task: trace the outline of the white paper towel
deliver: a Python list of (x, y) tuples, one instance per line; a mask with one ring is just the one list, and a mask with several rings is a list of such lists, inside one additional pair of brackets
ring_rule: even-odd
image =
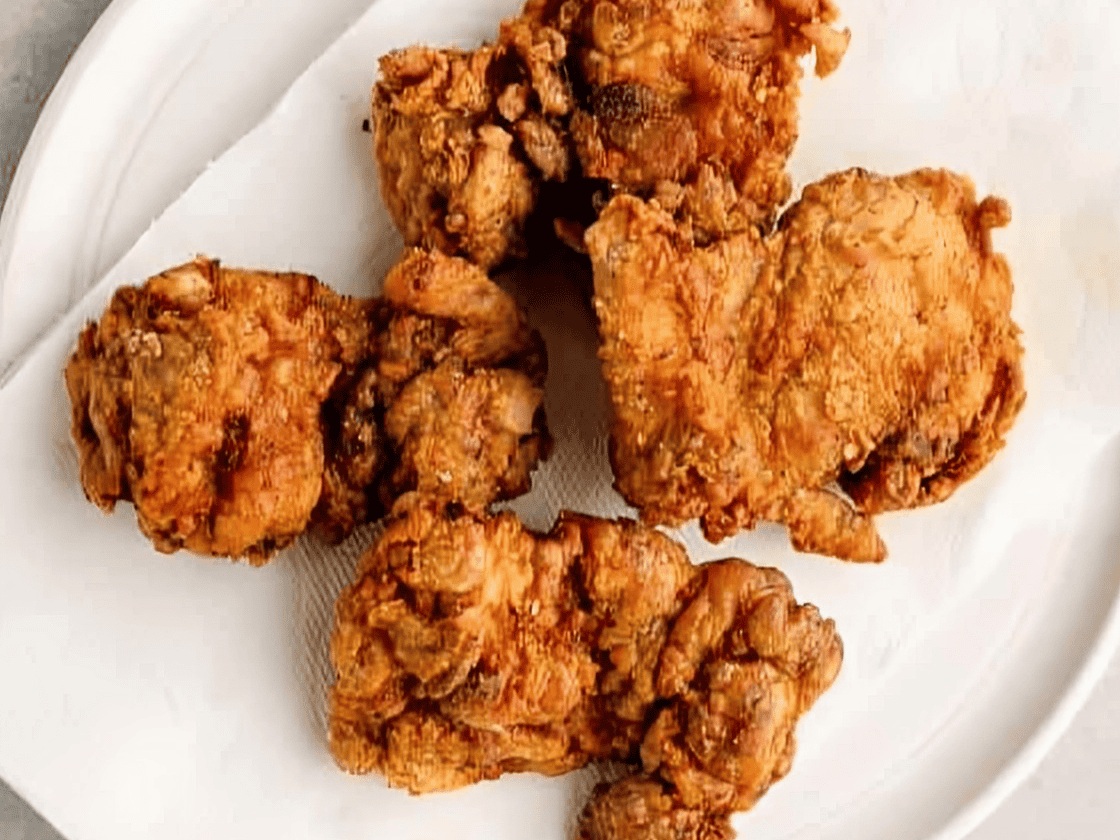
[[(81, 497), (60, 372), (83, 320), (98, 316), (113, 289), (205, 252), (233, 265), (308, 271), (346, 294), (371, 294), (401, 249), (378, 196), (369, 135), (361, 131), (376, 56), (410, 42), (477, 44), (517, 5), (509, 0), (457, 3), (429, 0), (381, 0), (292, 87), (271, 116), (212, 166), (34, 351), (0, 389), (0, 518), (5, 534), (0, 587), (0, 772), (73, 839), (133, 837), (443, 837), (566, 836), (591, 780), (587, 774), (554, 780), (519, 775), (443, 796), (412, 798), (336, 771), (324, 744), (326, 650), (333, 600), (371, 536), (368, 528), (335, 551), (306, 539), (264, 569), (155, 553), (137, 532), (129, 505), (107, 519)], [(913, 677), (934, 631), (958, 617), (977, 587), (1012, 573), (1022, 553), (1065, 555), (1084, 503), (1085, 477), (1120, 428), (1120, 157), (1117, 153), (1120, 7), (1104, 0), (1079, 4), (915, 0), (910, 4), (848, 0), (844, 22), (853, 29), (853, 46), (838, 74), (824, 82), (806, 81), (800, 144), (791, 166), (797, 185), (851, 164), (891, 173), (922, 165), (946, 165), (972, 174), (980, 186), (1010, 199), (1016, 220), (995, 241), (1011, 260), (1016, 280), (1015, 314), (1025, 331), (1029, 401), (1004, 454), (944, 506), (879, 518), (892, 557), (882, 567), (858, 567), (791, 552), (784, 530), (770, 526), (713, 547), (692, 526), (678, 532), (697, 561), (733, 555), (780, 567), (793, 579), (797, 594), (836, 618), (848, 651), (842, 677), (804, 724), (796, 772), (738, 825), (756, 837), (786, 837), (808, 818), (840, 808), (928, 739), (972, 690), (985, 667)], [(530, 525), (546, 529), (562, 507), (604, 515), (624, 513), (606, 462), (606, 398), (598, 372), (594, 320), (560, 261), (506, 279), (549, 344), (546, 407), (557, 450), (537, 474), (533, 493), (511, 504)], [(826, 791), (805, 785), (842, 759), (845, 770)], [(1025, 590), (1005, 620), (1030, 615), (1031, 593)]]

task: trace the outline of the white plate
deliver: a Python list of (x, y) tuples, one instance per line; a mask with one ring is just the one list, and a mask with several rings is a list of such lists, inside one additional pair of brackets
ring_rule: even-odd
[[(713, 549), (685, 533), (697, 559), (733, 552), (783, 567), (800, 595), (837, 619), (848, 646), (842, 678), (802, 725), (795, 771), (736, 825), (751, 839), (954, 840), (968, 832), (1039, 760), (1087, 695), (1120, 635), (1116, 510), (1120, 509), (1117, 379), (1119, 277), (1090, 272), (1115, 257), (1115, 202), (1120, 170), (1107, 138), (1118, 136), (1118, 114), (1084, 98), (1116, 77), (1120, 11), (1104, 0), (1069, 9), (1055, 0), (1033, 4), (1028, 15), (1009, 0), (987, 4), (914, 0), (902, 13), (889, 3), (849, 0), (844, 11), (857, 40), (836, 78), (807, 85), (800, 146), (792, 166), (797, 183), (854, 163), (890, 171), (930, 162), (956, 166), (1012, 199), (1017, 221), (996, 243), (1012, 257), (1020, 288), (1015, 314), (1026, 330), (1030, 400), (1005, 454), (945, 506), (880, 520), (893, 558), (882, 568), (855, 568), (789, 553), (779, 532), (765, 530)], [(0, 772), (75, 840), (113, 836), (249, 836), (348, 837), (380, 828), (395, 836), (524, 836), (561, 837), (579, 782), (516, 777), (445, 796), (411, 800), (331, 771), (319, 738), (300, 721), (287, 637), (293, 592), (308, 583), (308, 559), (297, 552), (261, 571), (151, 555), (124, 509), (108, 522), (86, 506), (73, 484), (58, 386), (40, 386), (31, 374), (54, 375), (79, 317), (72, 315), (0, 392), (8, 440), (1, 442), (0, 521), (11, 542), (0, 570), (0, 672), (17, 676), (0, 698)], [(279, 41), (254, 39), (275, 22), (277, 4), (246, 3), (229, 20), (185, 14), (173, 39), (166, 3), (135, 1), (112, 9), (89, 44), (29, 152), (4, 220), (5, 346), (16, 351), (115, 258), (167, 200), (245, 125), (242, 106), (216, 109), (209, 100), (249, 63), (253, 79), (265, 67), (227, 49), (251, 32), (251, 54), (264, 62)], [(255, 214), (270, 176), (248, 170), (288, 161), (308, 102), (328, 116), (315, 126), (344, 160), (311, 183), (291, 185), (314, 201), (292, 203), (322, 213), (324, 196), (344, 195), (335, 211), (363, 236), (378, 237), (358, 208), (373, 192), (362, 139), (344, 135), (367, 92), (362, 72), (325, 72), (337, 60), (366, 61), (365, 44), (486, 31), (513, 2), (435, 3), (430, 0), (380, 0), (341, 53), (336, 49), (305, 78), (266, 123), (277, 142), (248, 137), (193, 186), (191, 210), (158, 223), (174, 229), (172, 253), (229, 238), (230, 219), (201, 200), (237, 191), (245, 239), (220, 252), (281, 267), (296, 261), (334, 279), (367, 262), (363, 247), (285, 241), (282, 252)], [(554, 351), (549, 415), (566, 424), (565, 405), (553, 383), (587, 381), (588, 348), (565, 352), (565, 325), (539, 300), (535, 311)], [(574, 503), (579, 489), (554, 483), (545, 507)], [(170, 142), (180, 136), (209, 146), (201, 160)], [(24, 295), (28, 264), (49, 293)], [(149, 241), (129, 271), (158, 255)], [(303, 216), (286, 220), (295, 231), (316, 231)], [(73, 218), (59, 216), (79, 183)], [(557, 477), (555, 462), (541, 472), (539, 485)], [(37, 458), (54, 469), (20, 471)], [(95, 126), (93, 136), (74, 133), (75, 124)], [(262, 113), (276, 91), (253, 101)], [(1033, 479), (1048, 495), (1026, 492)]]

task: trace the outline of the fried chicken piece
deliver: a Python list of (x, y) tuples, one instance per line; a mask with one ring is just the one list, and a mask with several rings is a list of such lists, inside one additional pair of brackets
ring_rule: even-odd
[[(134, 503), (140, 528), (160, 551), (186, 550), (262, 563), (314, 523), (336, 539), (383, 511), (396, 495), (416, 487), (474, 510), (528, 488), (529, 472), (549, 446), (541, 406), (545, 363), (541, 338), (528, 328), (512, 300), (468, 263), (441, 255), (414, 251), (388, 274), (383, 299), (366, 301), (342, 298), (310, 276), (227, 269), (204, 257), (151, 278), (144, 286), (119, 288), (101, 320), (85, 327), (64, 373), (72, 407), (72, 433), (80, 454), (80, 478), (88, 499), (109, 512), (119, 500)], [(447, 413), (437, 419), (423, 416), (437, 402)]]
[(653, 4), (643, 0), (530, 0), (522, 15), (503, 22), (496, 42), (471, 51), (414, 46), (384, 55), (372, 99), (374, 142), (383, 198), (406, 242), (466, 256), (485, 269), (526, 253), (526, 228), (537, 206), (563, 240), (579, 246), (583, 227), (595, 218), (592, 197), (602, 190), (617, 189), (654, 197), (694, 226), (697, 235), (707, 241), (771, 220), (791, 192), (785, 164), (796, 138), (800, 58), (815, 49), (818, 76), (836, 69), (850, 36), (831, 27), (838, 14), (830, 0), (773, 0), (747, 5), (731, 0)]
[[(1025, 398), (1018, 327), (1010, 319), (1012, 284), (1008, 263), (992, 250), (990, 231), (1010, 221), (1008, 204), (990, 196), (977, 204), (972, 182), (946, 171), (923, 170), (891, 179), (852, 169), (809, 186), (768, 238), (751, 231), (701, 248), (660, 209), (630, 197), (615, 198), (588, 233), (602, 343), (600, 352), (613, 408), (611, 455), (618, 489), (649, 524), (676, 524), (700, 516), (706, 537), (715, 542), (762, 519), (787, 524), (795, 548), (858, 561), (881, 561), (886, 553), (869, 515), (942, 501), (997, 453)], [(832, 490), (834, 481), (850, 494), (854, 506)]]
[(380, 59), (380, 77), (373, 91), (372, 104), (375, 155), (379, 165), (382, 195), (393, 219), (408, 244), (439, 248), (447, 253), (465, 256), (486, 270), (508, 257), (525, 254), (524, 228), (542, 180), (566, 180), (570, 166), (569, 144), (561, 120), (574, 106), (561, 67), (567, 44), (559, 32), (518, 17), (503, 23), (498, 42), (470, 52), (416, 46), (392, 52)]
[[(791, 767), (796, 721), (835, 680), (843, 649), (831, 620), (823, 620), (814, 606), (798, 606), (782, 573), (733, 559), (693, 567), (681, 546), (656, 531), (629, 520), (609, 521), (564, 512), (549, 535), (530, 533), (509, 511), (495, 516), (448, 516), (442, 508), (415, 494), (402, 498), (383, 534), (360, 562), (356, 580), (339, 598), (330, 654), (337, 678), (330, 694), (330, 747), (341, 768), (357, 773), (379, 772), (392, 785), (417, 793), (451, 789), (510, 772), (562, 773), (602, 758), (631, 762), (639, 775), (601, 793), (585, 822), (585, 837), (608, 837), (640, 827), (636, 813), (678, 831), (673, 837), (715, 837), (703, 826), (726, 825), (728, 813), (748, 807)], [(629, 811), (608, 804), (613, 798), (630, 801)]]
[[(694, 218), (698, 233), (710, 239), (759, 223), (768, 224), (791, 193), (785, 166), (798, 134), (797, 102), (802, 71), (798, 60), (815, 50), (817, 75), (823, 77), (835, 70), (848, 46), (850, 33), (832, 28), (839, 14), (831, 0), (668, 0), (531, 0), (525, 15), (561, 30), (569, 39), (570, 62), (583, 95), (569, 123), (584, 177), (608, 180), (617, 187), (647, 197), (655, 193), (678, 192), (676, 205)], [(712, 194), (713, 184), (726, 184), (732, 193), (729, 207), (725, 196)], [(719, 212), (705, 209), (711, 199), (719, 200)]]
[(415, 489), (479, 512), (495, 501), (514, 497), (529, 490), (531, 471), (552, 449), (543, 411), (543, 386), (548, 366), (542, 337), (530, 328), (512, 298), (466, 260), (414, 249), (385, 277), (381, 299), (374, 303), (373, 324), (374, 345), (355, 374), (338, 383), (322, 414), (330, 456), (313, 522), (332, 542), (341, 539), (360, 523), (380, 518), (400, 494)]
[(109, 512), (118, 500), (134, 501), (141, 529), (162, 552), (183, 548), (196, 552), (262, 560), (302, 530), (319, 496), (325, 456), (320, 426), (320, 406), (344, 366), (357, 364), (366, 351), (367, 334), (362, 303), (341, 299), (309, 277), (222, 269), (214, 261), (199, 259), (151, 278), (143, 287), (118, 289), (100, 323), (87, 325), (64, 373), (73, 408), (72, 431), (81, 456), (81, 480), (88, 499)]

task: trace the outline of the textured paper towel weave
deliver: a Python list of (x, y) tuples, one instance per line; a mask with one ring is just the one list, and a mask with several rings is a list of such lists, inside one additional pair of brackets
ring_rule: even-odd
[[(556, 781), (523, 775), (444, 796), (416, 799), (337, 773), (324, 746), (326, 648), (333, 602), (376, 526), (332, 550), (305, 539), (265, 569), (153, 553), (125, 504), (108, 519), (81, 498), (60, 372), (82, 322), (99, 314), (113, 289), (205, 252), (233, 265), (311, 272), (344, 293), (371, 294), (401, 249), (379, 199), (369, 137), (362, 132), (375, 56), (410, 42), (476, 44), (517, 6), (509, 0), (461, 3), (382, 0), (295, 85), (267, 120), (213, 165), (21, 365), (0, 391), (0, 513), (7, 542), (0, 565), (0, 671), (10, 682), (0, 697), (0, 769), (75, 838), (163, 836), (455, 837), (523, 837), (530, 813), (536, 837), (564, 837), (592, 779), (587, 773)], [(837, 619), (848, 652), (841, 680), (804, 724), (796, 772), (739, 824), (757, 837), (786, 837), (815, 815), (839, 808), (894, 761), (919, 749), (939, 720), (884, 717), (879, 736), (867, 710), (892, 698), (944, 693), (931, 707), (946, 717), (968, 692), (978, 669), (932, 687), (900, 684), (898, 675), (933, 630), (990, 575), (1008, 573), (1022, 552), (1069, 554), (1064, 540), (1080, 509), (1084, 475), (1120, 428), (1120, 173), (1118, 100), (1120, 8), (1114, 3), (933, 2), (900, 4), (849, 0), (844, 21), (854, 32), (852, 50), (834, 79), (806, 82), (802, 137), (792, 166), (796, 185), (852, 164), (891, 173), (922, 165), (950, 165), (1011, 200), (1016, 221), (995, 240), (1016, 271), (1016, 311), (1027, 346), (1028, 404), (1004, 455), (944, 506), (880, 519), (892, 558), (881, 568), (861, 568), (792, 553), (782, 529), (767, 527), (713, 547), (691, 526), (678, 532), (697, 561), (733, 554), (785, 570), (799, 595)], [(551, 361), (545, 408), (558, 446), (528, 495), (510, 504), (530, 526), (547, 528), (562, 507), (610, 516), (625, 513), (606, 462), (607, 405), (597, 366), (595, 324), (563, 259), (503, 278), (545, 337)], [(868, 732), (857, 765), (825, 791), (813, 787), (854, 731)]]

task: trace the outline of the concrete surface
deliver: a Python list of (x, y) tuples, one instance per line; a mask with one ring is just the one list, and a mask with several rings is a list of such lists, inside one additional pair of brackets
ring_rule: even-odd
[(70, 56), (101, 13), (109, 4), (109, 0), (0, 0), (0, 205), (6, 196), (20, 155), (33, 128), (39, 112)]
[[(1114, 661), (1107, 675), (1067, 733), (1037, 771), (968, 840), (1049, 840), (1074, 836), (1080, 840), (1115, 840), (1120, 832), (1120, 722), (1120, 662)], [(107, 5), (109, 0), (0, 0), (0, 205), (5, 199), (21, 152), (31, 132), (40, 109), (70, 55)], [(0, 780), (0, 840), (63, 840), (59, 834)]]

